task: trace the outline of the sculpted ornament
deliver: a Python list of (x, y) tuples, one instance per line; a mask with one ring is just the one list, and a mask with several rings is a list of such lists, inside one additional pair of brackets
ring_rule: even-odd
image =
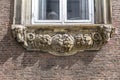
[(91, 35), (92, 34), (78, 34), (76, 37), (75, 35), (76, 45), (80, 47), (85, 46), (89, 46), (93, 45), (93, 41)]
[(114, 31), (114, 28), (110, 25), (95, 26), (91, 27), (87, 26), (82, 27), (80, 26), (67, 27), (34, 27), (27, 27), (20, 25), (13, 25), (12, 28), (13, 37), (20, 43), (28, 50), (37, 51), (43, 51), (48, 52), (54, 55), (61, 56), (67, 56), (75, 54), (78, 51), (96, 50), (100, 50), (102, 46), (103, 45), (110, 40), (111, 37)]
[(33, 33), (27, 33), (27, 36), (26, 36), (29, 42), (30, 41), (34, 41), (35, 39), (35, 34)]
[(41, 44), (44, 46), (47, 45), (51, 45), (52, 39), (53, 38), (49, 35), (47, 34), (43, 35), (40, 34), (36, 35), (36, 41), (37, 39), (40, 43)]
[(48, 46), (51, 45), (52, 40), (51, 36), (47, 35), (49, 34), (43, 34), (42, 36), (42, 34), (28, 33), (27, 36), (28, 43), (31, 47), (35, 49), (35, 48), (39, 49), (43, 49), (43, 48)]
[(65, 34), (58, 34), (54, 36), (53, 37), (52, 42), (52, 46), (54, 50), (58, 52), (63, 52), (61, 53), (66, 52), (72, 51), (70, 50), (73, 48), (74, 44), (74, 39), (71, 35)]
[(26, 36), (25, 38), (26, 34), (26, 27), (19, 25), (17, 26), (13, 26), (12, 29), (13, 37), (16, 38), (17, 41), (23, 43), (24, 46), (28, 46), (27, 42), (26, 41)]
[(91, 34), (84, 34), (84, 39), (83, 39), (85, 43), (86, 46), (89, 46), (93, 44), (93, 41), (91, 36), (89, 35)]
[(95, 41), (101, 41), (102, 39), (102, 38), (101, 34), (97, 32), (93, 32), (92, 35), (92, 39)]
[(114, 33), (114, 28), (110, 25), (103, 25), (102, 27), (101, 25), (101, 30), (103, 33), (104, 40), (107, 42), (110, 41), (110, 37), (111, 38), (113, 31)]

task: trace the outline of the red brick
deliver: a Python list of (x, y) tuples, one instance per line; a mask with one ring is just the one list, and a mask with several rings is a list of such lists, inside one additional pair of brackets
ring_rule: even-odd
[(0, 80), (120, 80), (120, 0), (112, 0), (113, 16), (112, 15), (113, 21), (113, 26), (117, 28), (117, 32), (108, 44), (104, 46), (103, 47), (100, 51), (94, 52), (80, 52), (77, 54), (72, 56), (66, 57), (56, 57), (47, 53), (35, 52), (28, 52), (18, 43), (12, 38), (11, 31), (10, 26), (11, 28), (13, 13), (13, 0), (0, 0)]

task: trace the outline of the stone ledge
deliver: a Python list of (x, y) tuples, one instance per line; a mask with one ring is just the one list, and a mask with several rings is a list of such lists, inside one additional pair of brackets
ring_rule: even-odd
[(109, 41), (114, 31), (114, 27), (112, 27), (112, 25), (78, 25), (72, 25), (58, 26), (52, 25), (54, 26), (39, 26), (31, 25), (27, 26), (19, 25), (12, 25), (12, 30), (14, 38), (20, 43), (29, 51), (43, 51), (48, 52), (54, 55), (59, 56), (67, 56), (72, 55), (76, 53), (78, 52), (76, 51), (96, 50), (100, 50), (100, 49), (103, 45)]

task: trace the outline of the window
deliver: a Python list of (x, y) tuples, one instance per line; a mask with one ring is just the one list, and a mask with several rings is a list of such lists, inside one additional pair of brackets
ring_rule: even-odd
[(25, 48), (29, 51), (43, 51), (48, 52), (54, 55), (61, 56), (66, 56), (75, 54), (78, 51), (83, 51), (100, 50), (102, 46), (103, 45), (110, 40), (111, 36), (114, 31), (114, 27), (112, 27), (111, 23), (111, 16), (112, 18), (111, 11), (111, 0), (14, 0), (15, 4), (14, 5), (14, 13), (12, 29), (13, 36), (16, 40), (22, 44), (24, 48)]
[(13, 0), (15, 1), (14, 18), (14, 22), (12, 23), (17, 24), (32, 25), (32, 24), (36, 25), (35, 24), (39, 25), (43, 24), (47, 25), (46, 24), (79, 24), (111, 24), (111, 1), (109, 0)]
[(62, 24), (71, 23), (93, 23), (94, 21), (94, 15), (93, 2), (94, 4), (93, 0), (33, 0), (32, 4), (33, 9), (32, 9), (34, 17), (33, 15), (32, 20), (33, 18), (32, 23), (64, 23)]

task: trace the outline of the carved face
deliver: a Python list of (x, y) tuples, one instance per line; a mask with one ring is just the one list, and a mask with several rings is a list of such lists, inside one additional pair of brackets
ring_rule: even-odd
[(17, 34), (16, 33), (17, 41), (20, 42), (24, 42), (24, 29), (18, 28), (16, 28), (15, 31)]
[(88, 46), (93, 44), (93, 41), (90, 35), (86, 34), (82, 35), (84, 34), (79, 34), (75, 37), (76, 41), (76, 45), (80, 47), (85, 45), (89, 45)]
[(85, 44), (84, 40), (83, 39), (83, 34), (78, 34), (76, 37), (75, 35), (76, 45), (80, 47)]
[(90, 35), (89, 34), (85, 34), (84, 36), (84, 40), (85, 42), (88, 46), (93, 44), (93, 41)]
[(103, 32), (105, 36), (104, 37), (105, 40), (108, 41), (110, 40), (111, 36), (111, 34), (113, 30), (112, 26), (106, 25), (104, 26), (103, 27)]
[(51, 45), (52, 38), (50, 37), (52, 36), (46, 35), (39, 35), (37, 38), (41, 45)]
[(74, 45), (74, 39), (71, 35), (65, 34), (61, 35), (63, 34), (58, 34), (54, 36), (53, 35), (52, 45), (53, 43), (53, 48), (57, 50), (59, 52), (67, 52), (71, 50)]

